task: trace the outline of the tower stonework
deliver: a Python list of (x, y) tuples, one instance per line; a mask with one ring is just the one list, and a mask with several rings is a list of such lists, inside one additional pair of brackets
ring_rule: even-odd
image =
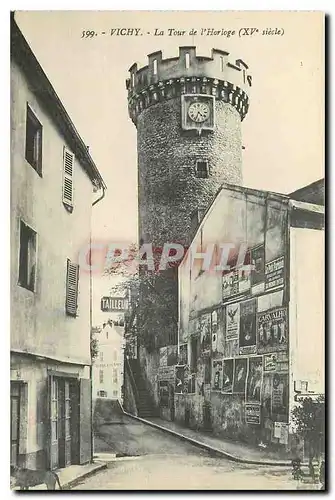
[[(161, 51), (148, 55), (148, 65), (139, 69), (135, 63), (130, 69), (130, 77), (127, 81), (129, 114), (137, 129), (139, 218), (139, 239), (160, 247), (167, 242), (189, 243), (192, 214), (198, 209), (206, 210), (223, 182), (242, 184), (242, 149), (241, 122), (246, 115), (249, 105), (248, 90), (252, 83), (247, 66), (241, 59), (235, 60), (225, 51), (213, 49), (211, 58), (197, 56), (195, 47), (179, 47), (179, 57), (163, 60)], [(190, 117), (183, 127), (183, 114), (194, 101), (206, 104), (206, 98), (213, 108), (207, 120), (213, 123), (197, 122), (202, 116), (193, 114), (195, 128)]]
[[(189, 245), (200, 217), (212, 202), (222, 183), (242, 184), (242, 148), (241, 123), (248, 111), (249, 105), (248, 93), (252, 80), (246, 63), (240, 59), (235, 59), (227, 52), (213, 48), (211, 57), (197, 56), (195, 47), (179, 47), (179, 57), (163, 59), (161, 50), (149, 55), (147, 65), (141, 68), (134, 64), (129, 68), (130, 76), (127, 81), (129, 115), (137, 129), (139, 224), (139, 242), (152, 244), (154, 248), (162, 248), (165, 243), (179, 243)], [(177, 344), (177, 322), (171, 319), (171, 311), (175, 310), (175, 320), (178, 316), (178, 282), (176, 270), (161, 273), (155, 284), (156, 291), (151, 293), (145, 285), (139, 294), (139, 311), (144, 314), (137, 325), (143, 336), (154, 338), (153, 349), (157, 353), (159, 347)], [(154, 369), (158, 362), (158, 356), (145, 354), (140, 355), (143, 370), (153, 397), (157, 401), (157, 392), (152, 382), (155, 377)], [(164, 302), (170, 310), (162, 321)], [(162, 312), (155, 311), (161, 301), (163, 306)]]

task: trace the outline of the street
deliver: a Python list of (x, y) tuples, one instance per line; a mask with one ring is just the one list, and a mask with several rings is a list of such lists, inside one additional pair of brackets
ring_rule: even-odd
[(121, 416), (119, 423), (101, 426), (95, 440), (95, 453), (115, 453), (118, 457), (108, 463), (108, 468), (88, 478), (75, 486), (73, 490), (172, 490), (180, 489), (203, 490), (246, 490), (251, 489), (284, 490), (297, 489), (297, 482), (291, 478), (291, 472), (290, 468), (280, 467), (256, 466), (229, 461), (223, 458), (213, 457), (206, 451), (164, 432), (141, 423), (126, 416)]

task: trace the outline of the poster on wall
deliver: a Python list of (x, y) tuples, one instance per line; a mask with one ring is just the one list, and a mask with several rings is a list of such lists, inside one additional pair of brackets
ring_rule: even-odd
[(167, 366), (167, 347), (165, 346), (166, 347), (161, 347), (159, 351), (159, 365), (162, 366)]
[(288, 326), (287, 319), (287, 308), (277, 308), (273, 310), (263, 313), (257, 315), (257, 349), (258, 353), (266, 353), (274, 351), (283, 350), (287, 349)]
[(222, 383), (222, 392), (225, 393), (232, 393), (232, 389), (233, 375), (234, 371), (233, 370), (233, 364), (234, 360), (232, 359), (224, 359), (223, 362)]
[(251, 264), (253, 268), (251, 275), (251, 284), (253, 293), (258, 293), (264, 290), (265, 274), (265, 251), (264, 244), (263, 244), (256, 247), (252, 248), (250, 252), (251, 256)]
[(226, 310), (226, 340), (231, 340), (238, 339), (239, 335), (240, 319), (240, 304), (239, 303), (235, 304), (231, 304), (227, 305)]
[(211, 314), (211, 325), (212, 345), (212, 352), (216, 352), (217, 351), (218, 343), (218, 313), (215, 309)]
[(210, 352), (211, 344), (211, 314), (208, 313), (208, 314), (201, 315), (199, 324), (200, 328), (200, 332), (201, 350), (202, 353), (208, 353)]
[(179, 359), (178, 364), (181, 365), (186, 365), (188, 361), (188, 344), (186, 343), (184, 344), (180, 344), (179, 347)]
[(193, 394), (196, 392), (196, 374), (192, 373), (194, 374), (190, 374), (188, 378), (188, 393)]
[(188, 392), (188, 384), (189, 372), (186, 366), (175, 366), (175, 394), (183, 394)]
[(251, 287), (251, 276), (250, 269), (246, 269), (242, 268), (237, 270), (237, 278), (238, 284), (237, 289), (237, 293), (241, 294), (245, 294), (250, 293)]
[(235, 361), (234, 379), (233, 382), (233, 393), (240, 393), (245, 394), (245, 388), (247, 373), (247, 358), (236, 358)]
[(177, 345), (170, 345), (172, 346), (167, 346), (167, 366), (172, 366), (177, 364), (178, 362), (178, 350)]
[(249, 365), (247, 383), (246, 400), (251, 401), (260, 402), (261, 393), (262, 375), (263, 361), (261, 356), (254, 357), (249, 357)]
[(247, 424), (260, 424), (260, 404), (254, 403), (246, 403), (245, 408), (245, 420)]
[(284, 256), (275, 259), (265, 264), (265, 291), (273, 288), (279, 287), (284, 285), (285, 259)]
[(216, 391), (220, 391), (222, 387), (223, 371), (223, 361), (221, 360), (212, 360), (212, 389)]
[(288, 416), (288, 374), (278, 373), (274, 373), (272, 383), (272, 403), (271, 401), (272, 413), (274, 415), (281, 415), (287, 418)]
[(256, 299), (252, 299), (245, 302), (240, 303), (240, 321), (239, 342), (240, 354), (255, 353), (256, 351)]
[(168, 381), (159, 381), (159, 405), (162, 407), (168, 407), (169, 405), (169, 385)]
[(231, 271), (224, 274), (223, 273), (222, 282), (222, 288), (223, 298), (224, 300), (229, 298), (237, 294), (238, 292), (238, 277), (236, 272), (235, 271)]
[(267, 372), (272, 372), (276, 371), (277, 367), (277, 353), (272, 353), (274, 354), (268, 354), (264, 355), (263, 359), (264, 361), (264, 371)]

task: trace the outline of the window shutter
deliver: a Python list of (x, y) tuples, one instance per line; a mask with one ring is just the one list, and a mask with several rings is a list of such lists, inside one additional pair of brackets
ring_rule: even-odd
[(74, 154), (64, 147), (63, 164), (63, 203), (69, 206), (73, 207), (73, 181), (74, 159)]
[(66, 299), (66, 312), (70, 315), (77, 316), (78, 291), (79, 271), (79, 265), (75, 264), (68, 260), (67, 263), (67, 276)]

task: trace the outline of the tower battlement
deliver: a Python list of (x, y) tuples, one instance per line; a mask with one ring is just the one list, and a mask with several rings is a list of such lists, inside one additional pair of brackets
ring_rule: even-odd
[(161, 50), (148, 55), (148, 64), (139, 69), (135, 62), (129, 69), (130, 77), (125, 81), (128, 93), (129, 114), (135, 124), (140, 113), (144, 109), (163, 100), (176, 97), (182, 94), (192, 93), (197, 94), (209, 94), (233, 105), (239, 111), (242, 121), (247, 112), (249, 103), (248, 91), (252, 83), (252, 78), (249, 73), (247, 64), (241, 59), (235, 59), (228, 52), (213, 48), (211, 57), (196, 56), (196, 47), (192, 46), (179, 47), (179, 57), (163, 59)]

